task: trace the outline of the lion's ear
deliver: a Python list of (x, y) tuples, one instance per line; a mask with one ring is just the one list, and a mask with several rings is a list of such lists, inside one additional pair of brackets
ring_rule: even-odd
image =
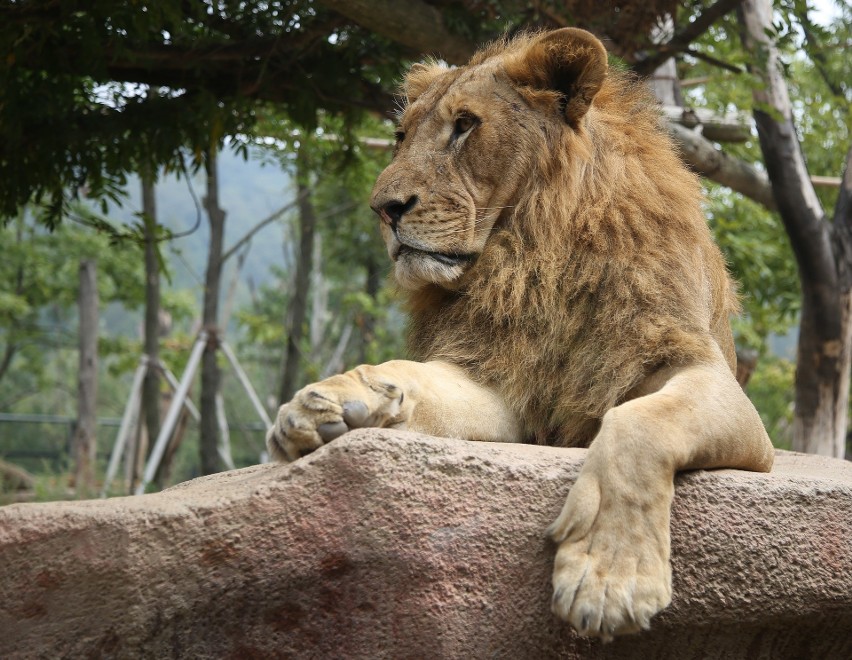
[(537, 89), (555, 91), (563, 96), (565, 120), (573, 126), (586, 114), (594, 97), (601, 88), (606, 77), (608, 67), (606, 50), (600, 41), (592, 34), (584, 30), (573, 28), (564, 28), (539, 36), (514, 57), (508, 58), (505, 65), (506, 71), (510, 78), (520, 84)]
[(436, 62), (425, 62), (412, 65), (405, 77), (402, 88), (408, 102), (411, 103), (425, 91), (438, 76), (447, 71), (447, 67)]

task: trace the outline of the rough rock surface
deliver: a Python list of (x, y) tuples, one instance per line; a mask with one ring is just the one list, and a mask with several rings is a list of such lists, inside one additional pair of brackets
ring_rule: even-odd
[(774, 472), (768, 475), (726, 470), (679, 475), (673, 512), (674, 602), (654, 620), (651, 631), (607, 644), (580, 638), (549, 612), (552, 545), (542, 533), (558, 512), (584, 458), (584, 451), (445, 440), (399, 432), (367, 430), (349, 434), (290, 466), (259, 466), (195, 480), (158, 494), (101, 501), (13, 505), (0, 508), (0, 657), (299, 658), (695, 658), (852, 658), (852, 465), (843, 461), (780, 452)]

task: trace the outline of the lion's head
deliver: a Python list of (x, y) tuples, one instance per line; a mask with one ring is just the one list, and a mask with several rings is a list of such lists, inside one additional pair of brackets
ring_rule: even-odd
[(495, 225), (518, 200), (536, 163), (530, 162), (549, 152), (565, 130), (580, 131), (583, 118), (607, 76), (607, 54), (600, 42), (585, 31), (569, 28), (540, 36), (516, 40), (509, 51), (499, 45), (478, 55), (467, 67), (450, 69), (439, 64), (415, 65), (407, 76), (404, 90), (408, 102), (399, 124), (394, 160), (377, 180), (370, 205), (382, 218), (382, 232), (399, 284), (411, 290), (429, 282), (453, 289), (482, 252)]

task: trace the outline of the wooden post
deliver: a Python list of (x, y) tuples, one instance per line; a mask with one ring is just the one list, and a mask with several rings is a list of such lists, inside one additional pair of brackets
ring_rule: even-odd
[(227, 359), (231, 365), (259, 417), (266, 427), (272, 426), (272, 422), (261, 402), (247, 375), (241, 366), (234, 352), (226, 342), (222, 341), (220, 346)]
[(78, 389), (78, 412), (76, 428), (73, 443), (73, 449), (75, 465), (74, 478), (75, 489), (78, 496), (86, 496), (94, 491), (96, 451), (97, 350), (98, 346), (98, 296), (95, 260), (85, 259), (80, 262), (79, 271), (79, 366)]

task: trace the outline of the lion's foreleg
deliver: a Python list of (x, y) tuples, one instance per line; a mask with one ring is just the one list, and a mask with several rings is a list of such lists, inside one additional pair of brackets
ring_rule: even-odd
[(722, 467), (769, 471), (774, 453), (758, 414), (737, 383), (722, 358), (715, 363), (670, 370), (659, 379), (661, 387), (608, 411), (580, 474), (550, 532), (559, 545), (555, 561), (553, 609), (583, 634), (605, 637), (647, 628), (651, 617), (671, 601), (671, 588), (669, 519), (674, 490), (673, 477), (677, 470)]
[(281, 406), (273, 428), (267, 433), (267, 444), (271, 454), (276, 460), (292, 460), (313, 450), (353, 428), (380, 427), (407, 429), (433, 435), (473, 440), (514, 442), (521, 439), (520, 425), (516, 416), (497, 393), (471, 379), (462, 368), (445, 362), (435, 361), (423, 363), (401, 360), (395, 360), (374, 366), (363, 365), (345, 373), (308, 386), (297, 392), (292, 401)]

